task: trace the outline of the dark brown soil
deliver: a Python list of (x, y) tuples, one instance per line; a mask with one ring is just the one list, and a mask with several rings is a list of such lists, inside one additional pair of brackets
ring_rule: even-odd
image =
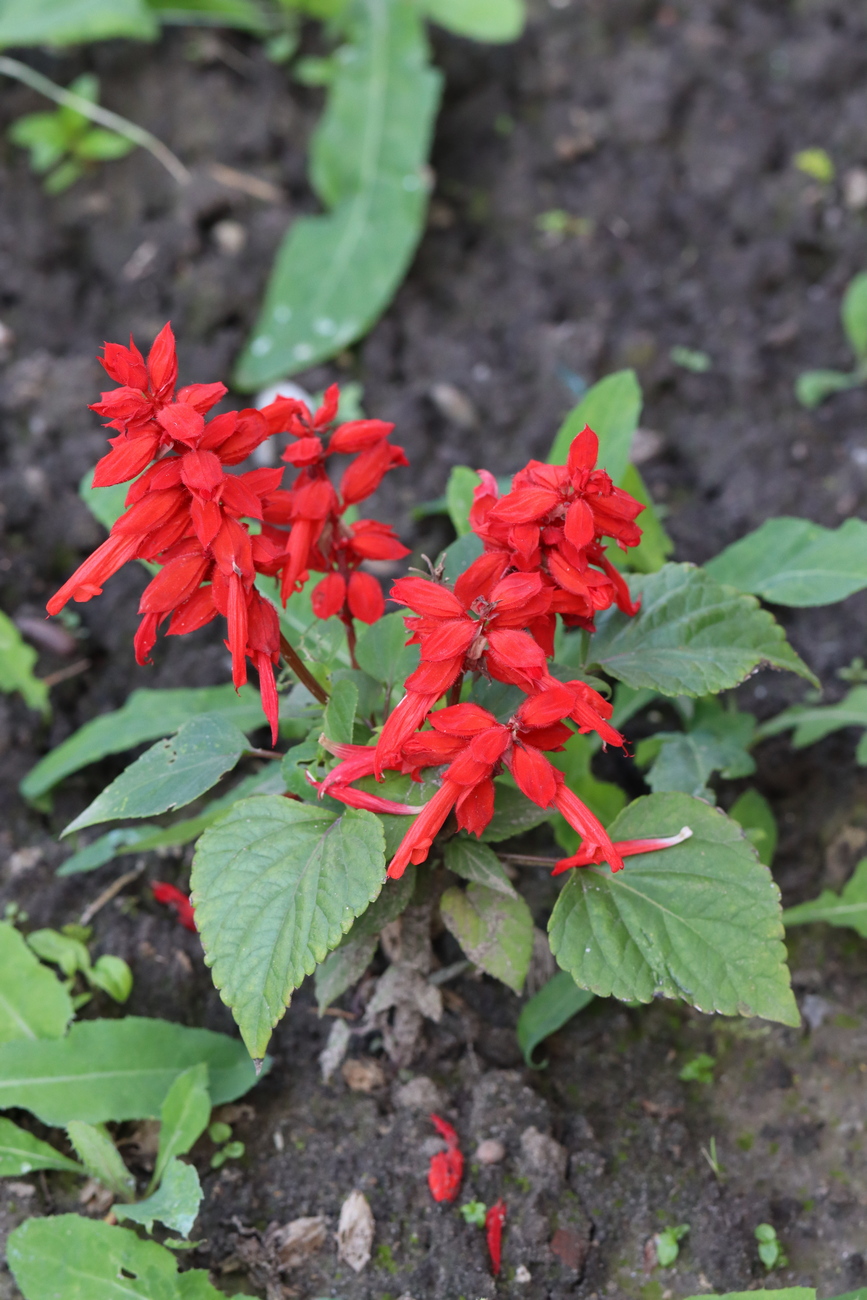
[[(517, 47), (486, 49), (435, 34), (448, 85), (432, 158), (437, 180), (428, 229), (410, 274), (387, 316), (353, 354), (298, 378), (313, 391), (329, 380), (360, 379), (368, 412), (394, 421), (414, 467), (380, 495), (379, 510), (425, 551), (448, 539), (438, 522), (412, 531), (410, 505), (441, 494), (451, 464), (472, 462), (504, 474), (546, 449), (579, 384), (627, 364), (637, 367), (647, 399), (643, 425), (661, 436), (642, 468), (683, 559), (702, 560), (770, 515), (798, 514), (828, 525), (865, 510), (867, 393), (855, 390), (808, 414), (794, 402), (793, 383), (801, 369), (851, 364), (837, 318), (841, 291), (863, 264), (867, 207), (853, 204), (852, 171), (867, 165), (867, 16), (846, 0), (536, 1), (527, 33)], [(231, 1293), (282, 1295), (251, 1230), (321, 1212), (332, 1220), (353, 1187), (366, 1191), (378, 1224), (374, 1260), (358, 1277), (337, 1263), (333, 1242), (284, 1282), (287, 1295), (355, 1300), (633, 1296), (653, 1300), (762, 1285), (753, 1227), (773, 1222), (791, 1260), (769, 1283), (814, 1285), (827, 1297), (867, 1283), (867, 1184), (862, 1117), (867, 1047), (864, 946), (853, 935), (793, 931), (792, 966), (807, 1016), (803, 1033), (760, 1024), (711, 1021), (665, 1003), (641, 1011), (598, 1002), (549, 1043), (547, 1072), (524, 1071), (513, 1034), (519, 1001), (486, 980), (457, 980), (412, 1072), (393, 1073), (370, 1095), (318, 1084), (317, 1057), (330, 1027), (302, 992), (275, 1038), (275, 1065), (236, 1124), (247, 1156), (211, 1174), (205, 1143), (199, 1161), (208, 1194), (197, 1230), (206, 1243), (191, 1257)], [(147, 342), (170, 317), (180, 340), (182, 382), (224, 379), (251, 324), (274, 250), (292, 217), (315, 206), (305, 180), (305, 141), (320, 108), (320, 93), (298, 88), (245, 37), (174, 34), (153, 48), (114, 42), (72, 56), (27, 55), (63, 85), (85, 67), (100, 73), (103, 102), (158, 133), (195, 173), (183, 192), (142, 152), (99, 170), (57, 200), (45, 196), (18, 148), (0, 146), (0, 318), (7, 331), (0, 366), (0, 607), (13, 616), (40, 616), (46, 597), (103, 535), (75, 493), (105, 442), (87, 406), (101, 386), (94, 355), (104, 338)], [(140, 686), (204, 685), (228, 680), (228, 657), (215, 629), (161, 646), (150, 669), (136, 669), (130, 646), (144, 574), (130, 567), (80, 611), (81, 639), (69, 654), (42, 653), (43, 676), (86, 657), (88, 670), (54, 688), (48, 725), (12, 697), (0, 697), (3, 896), (41, 925), (72, 921), (119, 870), (57, 882), (57, 832), (118, 768), (107, 762), (60, 787), (51, 816), (24, 807), (16, 784), (42, 753)], [(775, 872), (789, 903), (842, 883), (853, 864), (848, 827), (867, 826), (867, 783), (845, 735), (793, 756), (782, 740), (760, 748), (758, 784), (776, 806), (783, 834)], [(229, 1030), (231, 1020), (210, 985), (197, 944), (149, 901), (146, 878), (185, 879), (185, 859), (148, 860), (143, 878), (95, 918), (98, 949), (128, 957), (137, 980), (128, 1010)], [(489, 1277), (481, 1233), (430, 1200), (425, 1184), (431, 1091), (470, 1151), (486, 1136), (505, 1142), (505, 1162), (471, 1169), (462, 1199), (506, 1197), (510, 1214), (501, 1279)], [(837, 696), (836, 671), (864, 650), (867, 598), (862, 595), (833, 608), (782, 614), (797, 647)], [(767, 672), (741, 689), (742, 705), (763, 714), (803, 694), (802, 685)], [(691, 1224), (675, 1269), (653, 1271), (644, 1243), (663, 1226)], [(794, 153), (821, 145), (837, 164), (837, 181), (822, 187), (792, 167)], [(282, 198), (264, 202), (213, 179), (216, 162), (271, 182)], [(51, 1207), (36, 1179), (4, 1202), (6, 1224)], [(714, 1085), (679, 1083), (680, 1065), (700, 1050), (718, 1058)], [(0, 124), (43, 106), (28, 90), (0, 86)], [(539, 231), (536, 217), (557, 208), (585, 221), (560, 238)], [(674, 344), (707, 352), (712, 369), (694, 375), (670, 361)], [(721, 1174), (701, 1154), (715, 1137)], [(17, 1295), (8, 1274), (0, 1274), (0, 1297)]]

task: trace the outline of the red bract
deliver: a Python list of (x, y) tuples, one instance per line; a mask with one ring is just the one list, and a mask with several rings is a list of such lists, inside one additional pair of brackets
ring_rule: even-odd
[(431, 1114), (430, 1119), (447, 1145), (446, 1151), (437, 1153), (431, 1158), (428, 1174), (428, 1184), (434, 1199), (439, 1202), (452, 1202), (457, 1197), (463, 1176), (464, 1158), (459, 1148), (459, 1139), (454, 1128), (435, 1114)]
[(470, 518), (473, 529), (482, 539), (488, 552), (504, 554), (510, 566), (520, 571), (540, 572), (554, 589), (550, 609), (562, 615), (566, 623), (591, 629), (596, 612), (616, 603), (628, 615), (637, 612), (622, 576), (606, 557), (600, 540), (610, 536), (622, 549), (639, 544), (641, 533), (634, 520), (645, 507), (623, 490), (614, 486), (606, 471), (595, 468), (598, 452), (598, 438), (587, 426), (571, 445), (566, 467), (532, 461), (514, 478), (512, 491), (500, 499), (495, 479), (481, 470), (482, 483), (476, 490)]
[(490, 1258), (492, 1271), (495, 1277), (499, 1275), (501, 1269), (502, 1237), (507, 1214), (507, 1206), (501, 1197), (496, 1203), (487, 1210), (485, 1221), (486, 1240)]
[(169, 907), (175, 914), (177, 920), (185, 928), (193, 932), (197, 931), (192, 904), (189, 897), (176, 887), (170, 884), (162, 882), (152, 882), (151, 887), (153, 896), (156, 901)]

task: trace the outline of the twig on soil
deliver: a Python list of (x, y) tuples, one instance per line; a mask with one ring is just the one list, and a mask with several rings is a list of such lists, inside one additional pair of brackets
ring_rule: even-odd
[(119, 115), (73, 92), (58, 86), (48, 78), (16, 59), (0, 55), (0, 72), (26, 85), (55, 102), (76, 112), (120, 135), (150, 152), (165, 168), (179, 184), (184, 185), (190, 182), (191, 174), (177, 156), (155, 136), (143, 128)]
[(207, 170), (212, 178), (226, 187), (238, 190), (267, 203), (284, 203), (284, 195), (278, 187), (263, 179), (219, 163), (211, 163)]
[(349, 1021), (353, 1021), (358, 1018), (358, 1014), (338, 1008), (330, 1007), (326, 1008), (320, 1013), (317, 1008), (312, 1007), (308, 1007), (309, 1011), (318, 1016), (328, 1016)]
[(48, 675), (42, 679), (44, 685), (49, 688), (71, 678), (75, 677), (88, 670), (92, 662), (88, 659), (84, 659)]
[(109, 886), (82, 912), (79, 923), (86, 926), (98, 912), (130, 883), (138, 878), (144, 872), (145, 864), (143, 860), (137, 867), (119, 877)]

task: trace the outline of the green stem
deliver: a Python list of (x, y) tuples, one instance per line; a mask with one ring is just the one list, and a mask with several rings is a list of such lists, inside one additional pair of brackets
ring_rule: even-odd
[(156, 137), (143, 128), (71, 91), (62, 88), (24, 63), (4, 55), (0, 55), (0, 72), (26, 85), (62, 106), (67, 107), (111, 130), (150, 152), (166, 169), (178, 183), (184, 185), (190, 182), (191, 174), (178, 157)]
[(328, 693), (312, 674), (296, 651), (281, 632), (280, 639), (281, 653), (291, 669), (317, 700), (324, 705), (328, 704), (329, 697)]

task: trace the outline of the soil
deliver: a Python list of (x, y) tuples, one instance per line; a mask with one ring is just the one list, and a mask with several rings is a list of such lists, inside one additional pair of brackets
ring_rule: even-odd
[[(863, 264), (867, 202), (867, 16), (846, 0), (692, 0), (535, 0), (526, 36), (513, 47), (487, 48), (434, 33), (447, 84), (432, 157), (437, 181), (427, 231), (408, 277), (384, 319), (355, 351), (299, 378), (313, 392), (332, 379), (361, 381), (367, 411), (394, 421), (414, 467), (381, 493), (378, 509), (423, 551), (449, 540), (443, 523), (412, 524), (411, 504), (440, 495), (452, 463), (482, 464), (503, 475), (546, 448), (581, 385), (626, 364), (637, 368), (646, 396), (643, 471), (682, 558), (701, 561), (772, 514), (799, 514), (829, 526), (865, 510), (867, 391), (844, 393), (810, 414), (796, 404), (792, 385), (802, 369), (851, 365), (837, 317), (842, 289)], [(546, 1044), (547, 1070), (525, 1069), (513, 1035), (520, 1000), (489, 981), (465, 976), (446, 986), (445, 1012), (409, 1066), (395, 1072), (373, 1039), (353, 1043), (371, 1092), (320, 1082), (317, 1058), (331, 1026), (304, 989), (274, 1037), (274, 1066), (233, 1119), (246, 1156), (211, 1172), (207, 1142), (195, 1151), (207, 1193), (191, 1256), (229, 1294), (343, 1297), (347, 1300), (611, 1297), (655, 1300), (763, 1286), (753, 1228), (773, 1223), (790, 1259), (768, 1283), (813, 1285), (827, 1297), (867, 1284), (867, 1184), (863, 1108), (867, 1054), (867, 954), (854, 935), (811, 927), (790, 934), (790, 957), (805, 1028), (710, 1020), (669, 1003), (636, 1010), (598, 1001)], [(316, 207), (305, 178), (305, 142), (321, 108), (321, 93), (297, 86), (245, 36), (174, 32), (153, 47), (117, 42), (56, 56), (28, 51), (26, 57), (63, 85), (87, 68), (100, 74), (103, 102), (153, 130), (191, 166), (194, 182), (183, 191), (143, 152), (99, 169), (58, 199), (46, 197), (17, 147), (0, 145), (0, 413), (0, 608), (39, 620), (46, 597), (104, 535), (75, 492), (105, 445), (87, 405), (101, 386), (94, 355), (104, 339), (150, 339), (169, 317), (179, 335), (182, 383), (225, 378), (253, 319), (275, 248), (292, 218)], [(3, 902), (18, 904), (34, 926), (70, 922), (119, 872), (57, 880), (58, 832), (120, 767), (107, 761), (60, 786), (50, 815), (25, 807), (16, 785), (41, 754), (140, 686), (196, 686), (228, 681), (228, 656), (215, 629), (161, 645), (151, 669), (135, 668), (130, 647), (144, 574), (131, 566), (80, 612), (77, 638), (39, 656), (42, 676), (87, 659), (86, 669), (54, 686), (48, 723), (10, 696), (0, 698)], [(795, 755), (781, 739), (760, 747), (757, 783), (774, 805), (783, 832), (774, 870), (788, 905), (847, 879), (867, 829), (867, 782), (845, 733)], [(231, 1030), (231, 1019), (211, 986), (197, 943), (149, 900), (148, 878), (186, 879), (189, 856), (144, 859), (144, 874), (95, 917), (95, 949), (126, 956), (136, 976), (128, 1011)], [(508, 1201), (503, 1274), (490, 1277), (481, 1233), (430, 1199), (425, 1182), (432, 1106), (455, 1121), (469, 1153), (482, 1138), (500, 1139), (506, 1156), (492, 1167), (471, 1160), (462, 1198)], [(846, 689), (835, 673), (864, 649), (867, 594), (825, 609), (780, 613), (795, 645), (822, 678), (830, 700)], [(357, 1275), (338, 1263), (333, 1234), (342, 1201), (355, 1188), (367, 1194), (377, 1224), (373, 1261)], [(262, 1238), (268, 1226), (309, 1214), (329, 1217), (326, 1246), (280, 1278)], [(72, 1193), (36, 1177), (7, 1188), (2, 1226), (65, 1204)], [(804, 693), (802, 683), (765, 672), (740, 689), (741, 705), (763, 716)], [(691, 1225), (673, 1269), (654, 1269), (648, 1239), (679, 1222)], [(805, 147), (826, 148), (838, 172), (823, 186), (791, 165)], [(29, 90), (0, 86), (1, 126), (44, 105)], [(270, 183), (269, 200), (214, 179), (214, 162)], [(682, 1063), (704, 1050), (717, 1058), (713, 1084), (680, 1082)], [(707, 352), (711, 368), (694, 374), (670, 360), (673, 345)], [(539, 230), (537, 217), (558, 209), (572, 217), (564, 233)], [(0, 1297), (18, 1295), (8, 1273), (0, 1273)]]

